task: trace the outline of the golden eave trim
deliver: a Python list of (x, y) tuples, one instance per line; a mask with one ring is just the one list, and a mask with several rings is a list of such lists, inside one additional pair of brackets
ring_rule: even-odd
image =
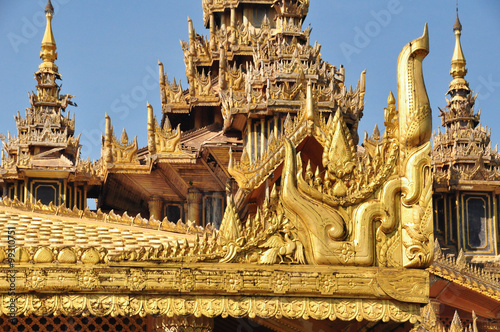
[(0, 267), (0, 293), (10, 293), (14, 287), (16, 295), (31, 292), (56, 294), (65, 293), (83, 294), (90, 291), (109, 295), (116, 294), (162, 294), (167, 295), (190, 294), (228, 296), (234, 295), (245, 296), (269, 296), (347, 298), (351, 297), (375, 300), (394, 300), (410, 303), (427, 303), (429, 294), (429, 273), (424, 270), (388, 268), (365, 268), (361, 274), (359, 268), (322, 266), (257, 266), (249, 264), (220, 263), (216, 264), (204, 263), (176, 262), (164, 263), (152, 261), (132, 262), (109, 262), (104, 264), (58, 263), (52, 261), (47, 263), (16, 263)]
[(466, 288), (491, 298), (497, 301), (500, 301), (500, 284), (498, 279), (492, 274), (483, 270), (483, 269), (472, 264), (466, 262), (464, 253), (461, 250), (457, 258), (453, 257), (444, 257), (438, 242), (436, 239), (435, 248), (435, 257), (433, 263), (427, 270), (431, 273), (444, 279), (458, 284)]
[(429, 272), (442, 278), (460, 285), (466, 288), (491, 298), (497, 301), (500, 301), (500, 288), (499, 286), (486, 281), (479, 277), (475, 277), (463, 272), (458, 269), (451, 268), (443, 265), (438, 262), (434, 262), (428, 269)]
[[(379, 301), (356, 299), (339, 299), (305, 298), (219, 296), (190, 296), (180, 295), (176, 296), (144, 295), (137, 294), (133, 295), (85, 294), (80, 295), (66, 294), (49, 295), (41, 294), (20, 294), (15, 296), (14, 309), (15, 315), (60, 315), (71, 316), (84, 315), (105, 316), (109, 315), (114, 316), (154, 315), (181, 316), (190, 315), (212, 317), (221, 316), (225, 318), (229, 316), (237, 318), (248, 317), (298, 319), (296, 318), (323, 320), (328, 319), (332, 320), (339, 319), (346, 321), (354, 320), (407, 322), (416, 323), (420, 318), (420, 306), (416, 304), (407, 304), (394, 301)], [(9, 315), (11, 297), (7, 295), (2, 295), (1, 300), (0, 312), (5, 315)]]

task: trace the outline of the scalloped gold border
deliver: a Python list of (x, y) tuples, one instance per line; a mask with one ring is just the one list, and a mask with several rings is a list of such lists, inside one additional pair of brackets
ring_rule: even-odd
[[(83, 315), (105, 316), (164, 315), (171, 317), (177, 315), (190, 315), (212, 317), (220, 316), (224, 318), (230, 316), (236, 318), (246, 317), (275, 318), (303, 319), (330, 320), (340, 319), (345, 321), (354, 320), (409, 322), (414, 323), (420, 320), (420, 305), (386, 300), (344, 299), (333, 299), (292, 297), (195, 296), (129, 295), (85, 294), (75, 295), (71, 294), (20, 294), (15, 296), (15, 315), (64, 315), (68, 316)], [(10, 311), (11, 295), (2, 295), (1, 299), (0, 314), (9, 315)]]

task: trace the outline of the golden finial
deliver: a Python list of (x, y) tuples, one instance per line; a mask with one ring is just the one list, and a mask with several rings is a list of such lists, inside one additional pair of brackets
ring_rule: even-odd
[(458, 0), (457, 3), (457, 8), (456, 19), (453, 28), (456, 40), (455, 45), (454, 52), (452, 57), (450, 75), (454, 78), (450, 84), (450, 89), (468, 89), (468, 83), (464, 78), (467, 73), (466, 65), (466, 61), (463, 53), (460, 40), (461, 36), (462, 26), (459, 19), (458, 10)]
[(314, 121), (314, 111), (313, 94), (312, 83), (310, 79), (309, 80), (307, 84), (306, 101), (306, 114), (307, 120)]
[(154, 130), (154, 116), (152, 104), (151, 106), (147, 100), (148, 120), (148, 131)]
[(41, 47), (40, 57), (43, 61), (43, 63), (39, 65), (39, 69), (47, 68), (52, 70), (57, 71), (57, 66), (53, 63), (57, 59), (56, 44), (52, 30), (51, 21), (53, 16), (54, 10), (50, 0), (48, 2), (45, 8), (46, 20), (47, 18), (46, 28), (42, 42)]
[(388, 97), (387, 103), (389, 104), (387, 105), (395, 105), (396, 103), (396, 101), (392, 91), (390, 91), (390, 93)]
[(54, 9), (52, 5), (50, 0), (48, 0), (48, 2), (45, 8), (45, 12), (51, 12), (52, 14), (54, 13)]
[(459, 19), (458, 10), (458, 0), (457, 0), (456, 7), (456, 20), (454, 25), (453, 28), (454, 31), (458, 30), (460, 31), (462, 30), (462, 26)]

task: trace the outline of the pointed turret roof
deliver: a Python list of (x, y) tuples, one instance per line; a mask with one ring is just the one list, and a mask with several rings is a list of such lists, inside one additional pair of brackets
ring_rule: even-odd
[(461, 31), (462, 30), (462, 26), (460, 21), (459, 18), (458, 12), (458, 8), (457, 7), (457, 12), (455, 24), (454, 23), (453, 29), (454, 31), (457, 30)]
[(57, 54), (56, 49), (57, 49), (55, 40), (53, 35), (51, 22), (52, 20), (54, 10), (50, 0), (49, 0), (45, 8), (46, 20), (46, 27), (44, 35), (41, 46), (41, 50), (40, 57), (43, 61), (38, 68), (41, 70), (45, 68), (51, 69), (57, 72), (58, 69), (54, 62), (57, 58)]
[(457, 13), (456, 20), (453, 27), (454, 32), (456, 40), (455, 42), (455, 46), (452, 58), (451, 65), (450, 75), (454, 78), (450, 84), (448, 94), (453, 90), (457, 90), (461, 89), (469, 91), (469, 85), (465, 78), (467, 73), (466, 64), (466, 60), (463, 53), (461, 45), (461, 36), (462, 26), (459, 19), (458, 12)]
[[(465, 77), (467, 73), (466, 60), (463, 54), (460, 37), (462, 28), (457, 11), (457, 16), (453, 28), (456, 42), (451, 62), (451, 69), (450, 74), (453, 78), (449, 85), (447, 93), (451, 98), (447, 100), (447, 106), (441, 110), (442, 125), (446, 128), (444, 133), (439, 132), (434, 139), (434, 152), (433, 161), (436, 168), (435, 178), (437, 183), (448, 185), (448, 181), (471, 180), (484, 179), (498, 181), (499, 177), (493, 167), (499, 164), (499, 157), (496, 151), (492, 151), (490, 143), (490, 132), (487, 128), (480, 125), (480, 110), (475, 114), (474, 107), (476, 98), (473, 94)], [(450, 169), (450, 165), (454, 165), (454, 169)]]

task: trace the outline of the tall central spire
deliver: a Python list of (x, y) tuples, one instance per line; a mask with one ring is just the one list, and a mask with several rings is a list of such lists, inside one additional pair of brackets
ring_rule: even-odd
[(43, 61), (39, 66), (39, 69), (47, 68), (56, 71), (58, 70), (57, 65), (54, 63), (57, 58), (57, 54), (56, 49), (57, 49), (55, 40), (53, 35), (51, 23), (54, 11), (53, 7), (50, 0), (48, 2), (45, 8), (46, 20), (47, 20), (45, 33), (42, 42), (41, 48), (40, 57)]

